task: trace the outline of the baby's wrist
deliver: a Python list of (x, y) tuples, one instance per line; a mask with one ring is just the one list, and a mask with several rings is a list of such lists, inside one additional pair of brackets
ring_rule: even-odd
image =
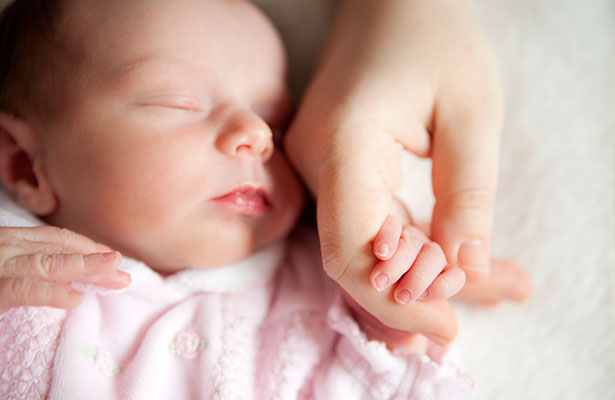
[(344, 294), (343, 298), (351, 314), (366, 337), (370, 341), (378, 341), (384, 343), (391, 352), (400, 349), (413, 354), (425, 354), (428, 346), (428, 339), (422, 334), (398, 330), (387, 327), (371, 314), (364, 309), (348, 295)]

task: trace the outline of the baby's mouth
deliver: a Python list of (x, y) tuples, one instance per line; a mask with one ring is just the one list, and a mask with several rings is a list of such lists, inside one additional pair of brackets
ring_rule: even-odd
[(212, 199), (212, 201), (238, 214), (252, 216), (257, 216), (262, 214), (272, 207), (271, 205), (266, 192), (264, 189), (248, 185), (244, 185), (233, 189), (229, 192), (221, 196)]

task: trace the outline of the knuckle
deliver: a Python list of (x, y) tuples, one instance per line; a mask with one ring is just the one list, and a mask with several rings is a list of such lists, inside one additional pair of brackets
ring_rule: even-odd
[(0, 242), (3, 246), (4, 244), (4, 243), (12, 237), (11, 232), (11, 228), (6, 227), (2, 227), (0, 230)]
[(18, 271), (18, 257), (12, 256), (11, 256), (4, 260), (3, 260), (0, 266), (0, 276), (10, 276), (14, 274), (17, 269)]
[(55, 275), (58, 269), (61, 262), (58, 258), (53, 255), (49, 254), (34, 254), (35, 260), (34, 264), (37, 268), (41, 276), (47, 278)]
[(27, 279), (11, 279), (5, 282), (5, 287), (0, 288), (0, 292), (6, 293), (16, 304), (31, 305), (48, 305), (53, 296), (53, 290), (51, 286), (43, 283), (36, 284), (35, 282)]
[(405, 227), (402, 233), (402, 240), (405, 241), (407, 246), (414, 249), (417, 248), (421, 249), (420, 248), (424, 245), (425, 241), (414, 232), (410, 229)]
[(0, 258), (8, 259), (14, 254), (22, 249), (26, 249), (28, 242), (21, 238), (17, 232), (18, 228), (14, 228), (2, 227), (0, 230), (0, 252), (1, 250)]
[(464, 281), (460, 281), (456, 279), (452, 279), (451, 277), (447, 277), (446, 279), (443, 279), (441, 293), (442, 291), (442, 296), (447, 297), (453, 296), (455, 294), (461, 290), (463, 286)]
[(53, 233), (56, 237), (59, 243), (64, 247), (70, 247), (71, 243), (74, 241), (73, 238), (68, 229), (56, 227), (51, 227), (54, 229), (52, 235)]
[(446, 258), (444, 253), (441, 247), (436, 243), (431, 241), (424, 244), (422, 251), (429, 255), (432, 259), (432, 261), (440, 264), (444, 264), (446, 262)]
[(472, 210), (482, 212), (488, 212), (493, 210), (495, 202), (495, 190), (490, 187), (471, 187), (460, 189), (449, 194), (444, 202), (452, 209)]
[(332, 242), (322, 242), (321, 245), (321, 255), (325, 272), (333, 279), (337, 281), (342, 277), (346, 271), (348, 264), (344, 265), (344, 261), (342, 259), (342, 255), (340, 247), (338, 243)]
[(31, 282), (25, 279), (11, 279), (5, 282), (6, 288), (6, 293), (14, 299), (25, 299), (29, 297), (32, 292), (32, 287)]

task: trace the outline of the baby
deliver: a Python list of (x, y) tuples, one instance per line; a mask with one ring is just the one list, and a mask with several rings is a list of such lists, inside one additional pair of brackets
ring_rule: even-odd
[[(80, 232), (126, 255), (121, 268), (131, 274), (132, 284), (120, 292), (73, 284), (84, 292), (82, 305), (70, 311), (16, 307), (0, 318), (0, 391), (1, 397), (100, 398), (320, 398), (385, 398), (448, 399), (469, 397), (473, 390), (472, 382), (461, 374), (441, 348), (431, 343), (417, 348), (417, 353), (388, 349), (385, 343), (369, 340), (364, 331), (377, 338), (380, 326), (349, 300), (356, 312), (352, 312), (322, 269), (316, 236), (305, 228), (290, 234), (302, 210), (304, 190), (275, 144), (290, 117), (290, 102), (285, 83), (285, 57), (281, 43), (270, 23), (248, 2), (240, 0), (56, 1), (18, 1), (7, 12), (2, 28), (3, 37), (30, 23), (35, 12), (48, 18), (50, 28), (20, 39), (20, 50), (10, 54), (14, 63), (37, 54), (47, 62), (20, 62), (21, 70), (2, 71), (0, 174), (3, 186), (23, 208), (52, 224)], [(463, 286), (463, 272), (447, 266), (442, 250), (421, 232), (390, 215), (373, 241), (375, 257), (380, 259), (369, 278), (378, 291), (395, 284), (394, 297), (400, 305), (451, 296)], [(32, 223), (21, 211), (10, 211), (17, 225)], [(113, 266), (121, 256), (111, 250), (101, 255)], [(115, 280), (126, 283), (125, 274), (118, 272)]]

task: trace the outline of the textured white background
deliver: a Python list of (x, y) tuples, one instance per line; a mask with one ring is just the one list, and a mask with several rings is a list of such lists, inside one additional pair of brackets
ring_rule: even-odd
[[(480, 310), (458, 306), (461, 328), (458, 344), (467, 368), (482, 385), (481, 400), (615, 399), (615, 44), (615, 3), (611, 0), (472, 0), (472, 6), (492, 41), (502, 63), (507, 105), (507, 119), (504, 130), (498, 202), (495, 217), (493, 254), (513, 258), (524, 264), (534, 280), (536, 294), (522, 307), (507, 305), (494, 310)], [(302, 87), (330, 15), (328, 0), (257, 0), (275, 20), (290, 46), (295, 91)], [(429, 188), (429, 163), (407, 159), (407, 184), (401, 194), (411, 205), (415, 214), (427, 217), (432, 200)]]
[[(491, 40), (501, 61), (506, 94), (507, 114), (503, 137), (500, 178), (492, 247), (494, 255), (516, 259), (525, 266), (533, 278), (536, 293), (524, 306), (507, 305), (493, 310), (473, 309), (459, 305), (460, 333), (458, 344), (465, 366), (483, 387), (479, 398), (486, 400), (540, 400), (615, 399), (615, 71), (615, 2), (611, 0), (472, 0), (471, 5)], [(324, 27), (327, 0), (257, 0), (277, 22), (291, 48), (291, 64), (295, 69), (296, 89), (300, 86)], [(407, 177), (401, 196), (407, 200), (415, 214), (428, 218), (433, 199), (429, 187), (430, 163), (409, 158), (405, 166)]]

